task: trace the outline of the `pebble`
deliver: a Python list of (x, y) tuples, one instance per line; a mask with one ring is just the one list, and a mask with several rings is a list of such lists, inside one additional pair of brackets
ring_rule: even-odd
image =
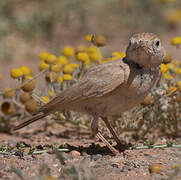
[(73, 150), (69, 153), (69, 154), (73, 156), (81, 156), (81, 153), (79, 151)]
[(68, 160), (72, 160), (73, 158), (73, 156), (69, 154), (69, 155), (66, 156), (67, 161)]
[(118, 163), (114, 163), (110, 166), (117, 168), (119, 167), (119, 164)]
[(120, 168), (120, 172), (127, 172), (128, 171), (128, 167), (127, 166), (123, 166)]
[(96, 155), (92, 155), (91, 158), (92, 160), (96, 161), (101, 158), (102, 158), (102, 155), (100, 154), (94, 154)]
[(162, 169), (161, 165), (156, 163), (152, 163), (154, 164), (150, 164), (149, 167), (149, 172), (151, 173), (155, 173), (160, 174), (160, 173)]

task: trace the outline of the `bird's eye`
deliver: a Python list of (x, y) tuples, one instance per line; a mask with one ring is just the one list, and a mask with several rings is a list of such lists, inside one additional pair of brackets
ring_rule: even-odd
[(155, 44), (158, 48), (160, 45), (160, 41), (158, 39)]
[(129, 46), (133, 45), (132, 44), (131, 39), (129, 42)]

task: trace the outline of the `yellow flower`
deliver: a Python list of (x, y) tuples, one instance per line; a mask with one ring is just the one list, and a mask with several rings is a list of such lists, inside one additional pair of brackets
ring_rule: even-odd
[(87, 49), (87, 51), (89, 54), (97, 52), (97, 48), (94, 46), (89, 46)]
[(74, 68), (70, 65), (68, 64), (64, 66), (63, 71), (65, 73), (70, 74), (74, 72)]
[(71, 80), (72, 78), (73, 77), (69, 74), (64, 74), (63, 76), (63, 80)]
[(79, 61), (83, 61), (83, 62), (88, 60), (89, 58), (88, 54), (84, 52), (81, 52), (76, 55), (76, 59)]
[(51, 66), (51, 71), (58, 72), (56, 73), (60, 72), (61, 68), (61, 65), (60, 64), (56, 64)]
[[(95, 53), (91, 53), (89, 56), (91, 61), (96, 62), (99, 60), (98, 57), (98, 53), (96, 51)], [(100, 57), (99, 57), (102, 61), (102, 54), (99, 54)]]
[(170, 75), (166, 73), (161, 74), (163, 75), (163, 78), (171, 80), (172, 78), (173, 80), (173, 76)]
[(120, 58), (124, 58), (126, 55), (126, 53), (124, 52), (120, 52)]
[(102, 63), (102, 64), (107, 62), (110, 61), (115, 60), (120, 58), (114, 57), (110, 57), (100, 62)]
[(178, 89), (181, 93), (181, 80), (176, 83), (176, 84), (178, 88)]
[(15, 95), (15, 91), (13, 90), (11, 89), (13, 88), (4, 88), (3, 90), (4, 94), (3, 92), (3, 98), (10, 98)]
[(45, 60), (47, 58), (48, 54), (47, 52), (42, 52), (39, 54), (39, 58), (42, 60)]
[(53, 97), (54, 96), (54, 92), (52, 91), (48, 91), (49, 96)]
[(174, 68), (174, 73), (177, 74), (181, 75), (181, 68)]
[(177, 89), (175, 86), (170, 86), (169, 88), (168, 86), (167, 93), (167, 94), (175, 92)]
[(41, 97), (44, 102), (44, 103), (48, 103), (50, 100), (48, 96), (41, 96)]
[(2, 78), (2, 74), (0, 72), (0, 80)]
[(65, 56), (61, 56), (57, 58), (57, 64), (60, 64), (64, 66), (64, 65), (68, 64), (68, 60)]
[(62, 54), (67, 57), (72, 57), (74, 54), (74, 49), (70, 46), (65, 46), (62, 50)]
[(160, 72), (162, 73), (166, 73), (168, 70), (170, 66), (170, 64), (163, 64), (163, 62), (160, 66)]
[(85, 39), (89, 42), (91, 42), (92, 36), (91, 34), (87, 34), (85, 37)]
[(58, 82), (61, 84), (62, 84), (64, 79), (63, 76), (59, 76), (58, 78)]
[(50, 65), (44, 62), (46, 61), (42, 60), (39, 65), (39, 69), (40, 71), (49, 67)]
[(117, 57), (121, 56), (120, 55), (120, 53), (115, 51), (116, 52), (112, 52), (112, 56)]
[(23, 76), (23, 73), (21, 69), (19, 68), (13, 68), (10, 73), (11, 77), (15, 79), (20, 77)]
[(174, 37), (173, 39), (172, 37), (171, 44), (171, 45), (176, 46), (177, 46), (181, 44), (181, 37)]
[(104, 63), (110, 61), (119, 59), (119, 57), (110, 57), (106, 59), (101, 62), (102, 63)]
[(26, 79), (32, 79), (34, 78), (30, 75), (28, 75), (27, 74)]
[(49, 54), (45, 60), (46, 63), (51, 64), (55, 64), (57, 60), (56, 56), (53, 54)]
[(108, 58), (106, 59), (102, 61), (101, 60), (101, 64), (105, 63), (113, 59)]
[(24, 76), (30, 75), (31, 73), (31, 69), (29, 67), (25, 66), (21, 66), (20, 69), (23, 73)]
[(74, 63), (72, 63), (68, 65), (71, 66), (73, 68), (78, 68), (78, 64)]
[(124, 58), (126, 56), (125, 52), (113, 52), (112, 55), (114, 57), (110, 57), (102, 61), (102, 63), (104, 63), (110, 61)]

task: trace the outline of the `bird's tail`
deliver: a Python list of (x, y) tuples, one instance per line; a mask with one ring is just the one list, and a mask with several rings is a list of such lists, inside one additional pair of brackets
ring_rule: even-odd
[(14, 127), (12, 127), (11, 131), (15, 131), (24, 127), (42, 118), (48, 115), (45, 113), (41, 113), (43, 114), (38, 114), (30, 118), (24, 122)]

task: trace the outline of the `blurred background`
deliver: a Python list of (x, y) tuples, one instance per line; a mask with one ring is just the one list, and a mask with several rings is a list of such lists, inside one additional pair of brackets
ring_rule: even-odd
[[(107, 46), (103, 48), (103, 54), (109, 55), (113, 51), (124, 51), (129, 37), (134, 33), (146, 31), (155, 33), (159, 35), (167, 49), (172, 54), (174, 58), (179, 59), (178, 49), (177, 51), (175, 47), (170, 46), (170, 39), (181, 34), (181, 0), (98, 0), (65, 0), (28, 0), (30, 1), (18, 0), (14, 1), (10, 0), (0, 0), (0, 64), (1, 62), (0, 72), (5, 75), (9, 76), (9, 72), (12, 67), (20, 65), (27, 65), (33, 68), (34, 72), (38, 71), (36, 65), (38, 64), (37, 59), (38, 54), (43, 51), (51, 52), (56, 54), (60, 53), (62, 47), (66, 45), (70, 45), (74, 47), (86, 43), (85, 38), (85, 34), (101, 34), (105, 35), (108, 41)], [(2, 79), (2, 84), (8, 84), (7, 79)]]

